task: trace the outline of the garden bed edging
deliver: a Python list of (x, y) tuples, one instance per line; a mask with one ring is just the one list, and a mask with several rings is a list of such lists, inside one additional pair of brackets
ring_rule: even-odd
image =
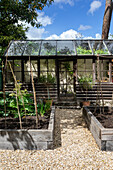
[(96, 118), (90, 110), (90, 107), (83, 107), (83, 116), (87, 124), (89, 129), (91, 132), (93, 136), (96, 141), (97, 144), (102, 151), (113, 151), (113, 128), (104, 128), (102, 125)]
[(11, 129), (0, 129), (0, 149), (9, 150), (18, 150), (16, 149), (25, 150), (42, 150), (52, 149), (53, 147), (53, 140), (54, 126), (55, 108), (56, 107), (52, 106), (48, 128), (49, 129), (28, 129), (30, 130), (22, 129), (17, 130)]

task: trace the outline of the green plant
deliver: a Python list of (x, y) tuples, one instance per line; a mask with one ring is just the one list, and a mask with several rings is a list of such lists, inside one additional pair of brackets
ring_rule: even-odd
[(92, 89), (93, 83), (93, 81), (92, 76), (88, 75), (90, 76), (84, 76), (86, 75), (79, 77), (78, 80), (80, 86), (83, 91), (85, 91), (86, 95), (86, 99), (87, 101), (87, 96), (88, 90)]
[[(23, 100), (22, 100), (21, 96), (19, 94), (18, 96), (18, 100), (19, 104), (20, 114), (21, 116), (25, 116), (25, 110), (24, 112), (23, 102), (24, 99), (24, 104), (27, 116), (28, 115), (36, 115), (34, 114), (35, 112), (33, 102), (32, 97), (31, 99), (32, 94), (29, 94), (26, 89), (25, 90), (21, 90), (21, 91), (23, 98)], [(17, 110), (16, 95), (13, 91), (13, 93), (10, 93), (6, 92), (6, 105), (7, 111), (6, 116), (11, 116), (15, 118), (18, 118)], [(5, 117), (4, 106), (3, 92), (0, 92), (0, 117)]]
[[(21, 90), (21, 94), (19, 93), (19, 89), (17, 90), (18, 94), (18, 99), (20, 112), (21, 116), (25, 116), (25, 112), (26, 110), (26, 115), (33, 115), (35, 112), (32, 97), (31, 99), (32, 94), (29, 94), (27, 90), (25, 89), (26, 90)], [(8, 95), (13, 97), (9, 104), (9, 106), (15, 109), (17, 109), (16, 98), (16, 94), (15, 93), (11, 93)], [(23, 105), (23, 101), (24, 103), (24, 108)], [(20, 85), (21, 86), (17, 88), (19, 88), (22, 86)], [(23, 100), (22, 98), (23, 96)], [(18, 115), (17, 116), (18, 118)]]
[(46, 81), (46, 77), (47, 76), (43, 75), (39, 77), (38, 80), (39, 83), (45, 83)]
[(68, 72), (70, 76), (73, 76), (73, 71), (72, 70), (69, 62), (65, 62), (64, 65), (65, 68)]
[[(92, 51), (89, 49), (83, 48), (82, 46), (78, 46), (77, 49), (77, 54), (84, 54), (82, 55), (88, 54), (92, 54)], [(108, 50), (106, 49), (99, 49), (97, 50), (93, 49), (94, 53), (94, 54), (98, 55), (96, 54), (108, 54)]]
[(55, 84), (56, 80), (54, 76), (51, 75), (53, 74), (48, 73), (46, 77), (46, 75), (43, 75), (38, 78), (38, 82), (40, 83), (49, 84)]
[(43, 100), (39, 100), (41, 101), (37, 104), (38, 113), (43, 117), (46, 112), (47, 114), (50, 110), (51, 108), (51, 103), (49, 102), (44, 102)]
[(108, 50), (107, 49), (95, 50), (94, 48), (94, 53), (97, 54), (108, 54)]
[(45, 82), (52, 84), (53, 84), (57, 81), (56, 80), (54, 76), (51, 75), (53, 74), (48, 73), (47, 76), (47, 81)]
[(78, 46), (77, 49), (77, 54), (92, 54), (92, 51), (90, 50), (86, 50), (88, 49), (81, 47), (83, 46)]

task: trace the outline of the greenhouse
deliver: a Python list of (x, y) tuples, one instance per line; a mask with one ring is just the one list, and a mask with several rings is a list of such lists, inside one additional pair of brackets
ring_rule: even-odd
[[(18, 82), (22, 84), (23, 88), (27, 88), (27, 90), (32, 91), (31, 80), (31, 70), (32, 72), (36, 90), (38, 98), (47, 98), (48, 96), (56, 102), (63, 100), (68, 100), (74, 101), (75, 99), (79, 101), (84, 98), (84, 94), (79, 85), (83, 78), (87, 78), (89, 82), (93, 84), (93, 87), (89, 90), (88, 95), (89, 99), (93, 102), (96, 98), (95, 89), (98, 85), (98, 83), (101, 83), (103, 92), (104, 99), (111, 100), (112, 96), (113, 86), (113, 40), (86, 40), (35, 40), (15, 41), (11, 41), (3, 57), (4, 63), (6, 58), (11, 64), (13, 71)], [(6, 88), (8, 91), (14, 89), (14, 79), (12, 73), (8, 64), (7, 63), (6, 74)], [(44, 86), (47, 86), (47, 90), (45, 90)]]

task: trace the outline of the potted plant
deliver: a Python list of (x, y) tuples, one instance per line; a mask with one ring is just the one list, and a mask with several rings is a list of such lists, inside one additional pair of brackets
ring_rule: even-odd
[(85, 93), (86, 100), (84, 101), (83, 102), (83, 106), (86, 105), (84, 106), (89, 106), (90, 105), (90, 101), (88, 101), (88, 90), (92, 89), (92, 83), (93, 81), (91, 76), (89, 75), (90, 76), (84, 75), (80, 77), (79, 76), (78, 81), (82, 92)]

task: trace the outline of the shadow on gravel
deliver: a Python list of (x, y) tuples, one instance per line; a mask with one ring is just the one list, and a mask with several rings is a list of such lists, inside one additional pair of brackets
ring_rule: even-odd
[(55, 124), (54, 137), (53, 149), (55, 149), (59, 147), (61, 147), (61, 130), (60, 125), (61, 121), (61, 117), (59, 109), (57, 110), (56, 108), (55, 119)]
[(82, 128), (84, 128), (82, 127), (87, 128), (87, 126), (83, 118), (82, 114), (82, 110), (80, 109), (81, 110), (67, 109), (56, 109), (55, 120), (55, 124), (54, 139), (54, 147), (53, 149), (57, 148), (62, 146), (61, 139), (61, 134), (65, 134), (67, 130), (72, 129)]

